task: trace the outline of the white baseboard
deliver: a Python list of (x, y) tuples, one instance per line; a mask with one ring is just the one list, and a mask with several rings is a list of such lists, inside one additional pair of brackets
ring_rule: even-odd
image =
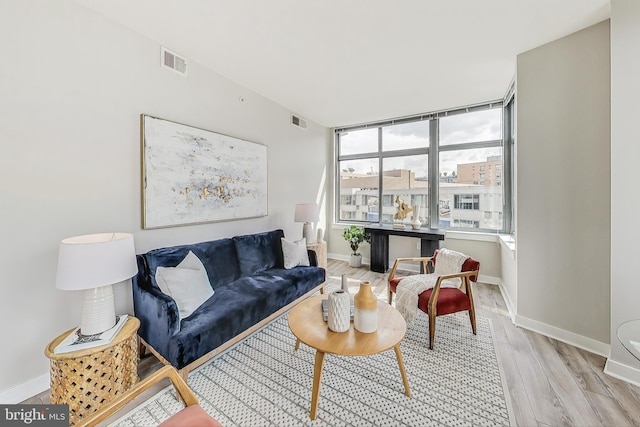
[(17, 404), (24, 401), (49, 389), (50, 385), (50, 374), (47, 373), (11, 388), (0, 392), (0, 403), (5, 404)]
[(509, 294), (504, 286), (504, 284), (500, 279), (500, 283), (498, 285), (502, 296), (508, 311), (511, 322), (515, 324), (516, 310), (515, 306), (512, 301)]
[(604, 369), (604, 373), (611, 376), (638, 386), (640, 386), (640, 370), (636, 368), (608, 359), (605, 365)]
[(581, 335), (522, 316), (516, 314), (515, 319), (515, 325), (563, 342), (571, 345), (605, 357), (609, 357), (610, 351), (610, 345)]
[(496, 285), (500, 286), (502, 283), (500, 278), (492, 276), (490, 276), (479, 274), (478, 277), (478, 282), (486, 284), (495, 285)]

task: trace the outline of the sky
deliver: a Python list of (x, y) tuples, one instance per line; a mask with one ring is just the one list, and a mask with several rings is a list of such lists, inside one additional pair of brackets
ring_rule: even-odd
[[(501, 138), (502, 121), (502, 108), (493, 109), (455, 115), (440, 118), (440, 147), (454, 144), (494, 140)], [(429, 144), (429, 120), (420, 121), (396, 125), (384, 126), (383, 131), (383, 151), (392, 150), (418, 148), (426, 148)], [(440, 173), (446, 172), (449, 176), (455, 170), (458, 163), (469, 163), (485, 161), (488, 156), (501, 155), (501, 147), (460, 150), (448, 152), (440, 151)], [(373, 152), (377, 152), (377, 128), (370, 128), (342, 133), (340, 137), (341, 145), (341, 154), (355, 154)], [(383, 166), (384, 170), (401, 169), (409, 169), (415, 172), (417, 177), (427, 177), (427, 155), (409, 156), (383, 159)], [(356, 173), (366, 173), (378, 170), (378, 160), (376, 158), (341, 162), (341, 169), (354, 168)]]

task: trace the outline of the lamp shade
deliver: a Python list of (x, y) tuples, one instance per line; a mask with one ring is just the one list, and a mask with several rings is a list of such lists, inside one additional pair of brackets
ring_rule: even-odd
[(314, 203), (306, 203), (304, 204), (297, 204), (295, 208), (295, 213), (294, 222), (315, 222), (319, 221), (319, 209), (318, 204)]
[(62, 240), (59, 250), (56, 283), (56, 287), (63, 290), (83, 290), (111, 285), (131, 278), (138, 270), (136, 261), (133, 235), (126, 233), (103, 233), (73, 237)]

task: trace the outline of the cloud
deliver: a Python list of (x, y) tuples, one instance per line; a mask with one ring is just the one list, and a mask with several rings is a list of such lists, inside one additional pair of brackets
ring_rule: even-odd
[[(464, 143), (498, 140), (502, 137), (502, 109), (497, 108), (439, 118), (440, 146)], [(425, 120), (383, 127), (383, 150), (397, 150), (428, 147), (429, 139), (429, 121)], [(501, 147), (492, 148), (457, 150), (452, 152), (441, 151), (439, 155), (440, 163), (440, 173), (456, 171), (458, 164), (481, 162), (486, 161), (488, 156), (502, 155)], [(340, 137), (341, 154), (376, 153), (378, 148), (378, 128), (370, 128), (343, 133)], [(384, 168), (388, 170), (397, 169), (408, 169), (416, 173), (416, 177), (427, 177), (427, 155), (384, 158)], [(376, 158), (341, 162), (341, 169), (352, 168), (358, 173), (378, 173), (378, 160)]]
[(500, 139), (502, 135), (502, 109), (494, 109), (462, 114), (441, 118), (439, 123), (440, 139), (440, 145), (446, 145), (469, 142), (476, 142)]

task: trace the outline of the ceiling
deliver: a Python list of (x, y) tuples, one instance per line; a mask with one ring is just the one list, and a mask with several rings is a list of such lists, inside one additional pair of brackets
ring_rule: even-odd
[(82, 4), (257, 93), (276, 102), (302, 117), (328, 127), (349, 125), (470, 105), (502, 98), (514, 76), (516, 55), (606, 19), (610, 13), (609, 0), (305, 0), (75, 0)]

